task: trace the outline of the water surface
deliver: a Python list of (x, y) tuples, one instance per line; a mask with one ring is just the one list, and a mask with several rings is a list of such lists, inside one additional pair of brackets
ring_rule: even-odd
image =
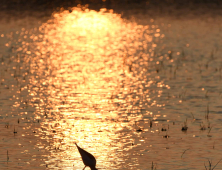
[[(103, 9), (99, 12), (87, 9), (83, 11), (78, 8), (56, 12), (50, 17), (27, 17), (7, 22), (2, 19), (0, 28), (1, 34), (0, 63), (1, 83), (0, 90), (1, 148), (0, 165), (1, 169), (83, 169), (83, 164), (74, 142), (93, 154), (97, 159), (97, 167), (101, 169), (151, 169), (152, 161), (157, 169), (204, 169), (204, 161), (207, 166), (209, 158), (214, 164), (221, 159), (221, 105), (222, 97), (221, 78), (222, 61), (220, 45), (221, 41), (221, 17), (197, 17), (183, 16), (179, 18), (168, 16), (151, 17), (149, 14), (137, 12), (126, 19), (117, 13)], [(187, 131), (181, 131), (184, 126), (188, 127)], [(222, 164), (218, 164), (216, 168), (221, 169)]]

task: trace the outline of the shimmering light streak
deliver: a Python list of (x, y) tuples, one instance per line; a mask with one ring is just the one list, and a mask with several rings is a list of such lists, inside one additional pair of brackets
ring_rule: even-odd
[[(150, 106), (162, 107), (158, 105), (151, 94), (149, 88), (157, 83), (153, 79), (149, 77), (148, 69), (150, 69), (149, 62), (153, 61), (154, 51), (157, 45), (152, 40), (160, 37), (160, 29), (155, 26), (144, 26), (122, 19), (120, 15), (103, 9), (98, 12), (89, 9), (73, 8), (70, 10), (65, 10), (53, 14), (52, 18), (38, 28), (28, 31), (24, 30), (20, 35), (25, 40), (18, 44), (17, 52), (24, 56), (25, 68), (28, 68), (28, 72), (24, 73), (30, 83), (26, 88), (31, 99), (26, 103), (35, 109), (34, 113), (37, 120), (44, 118), (40, 123), (42, 128), (40, 138), (47, 141), (50, 145), (39, 143), (39, 147), (45, 147), (51, 154), (52, 159), (48, 159), (47, 163), (51, 168), (56, 160), (61, 160), (71, 163), (68, 159), (79, 157), (77, 150), (74, 146), (74, 142), (78, 142), (96, 157), (102, 157), (102, 160), (98, 160), (98, 166), (103, 159), (103, 167), (112, 167), (109, 160), (111, 155), (120, 161), (124, 161), (122, 155), (116, 155), (116, 151), (131, 143), (130, 135), (127, 135), (124, 143), (118, 141), (122, 131), (132, 131), (138, 135), (133, 126), (135, 122), (142, 120), (144, 115), (153, 116), (152, 112), (146, 111)], [(75, 166), (81, 167), (81, 161), (74, 160)], [(154, 95), (162, 96), (162, 90), (157, 90)], [(158, 87), (161, 88), (165, 86), (162, 82), (158, 82)], [(17, 108), (19, 103), (15, 103)]]

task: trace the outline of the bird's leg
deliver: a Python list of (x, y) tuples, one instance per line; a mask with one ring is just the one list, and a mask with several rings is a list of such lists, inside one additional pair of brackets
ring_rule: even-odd
[(86, 167), (86, 166), (82, 169), (84, 170)]

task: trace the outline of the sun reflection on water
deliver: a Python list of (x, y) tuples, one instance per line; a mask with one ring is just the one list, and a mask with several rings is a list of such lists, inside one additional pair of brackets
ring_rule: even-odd
[[(0, 160), (2, 169), (82, 169), (84, 166), (74, 142), (94, 155), (97, 159), (97, 168), (102, 169), (149, 169), (152, 163), (158, 163), (157, 169), (193, 168), (201, 169), (207, 158), (217, 160), (221, 154), (220, 134), (221, 124), (221, 59), (217, 41), (219, 36), (215, 21), (204, 23), (200, 19), (188, 20), (176, 20), (168, 17), (152, 19), (146, 14), (131, 14), (138, 19), (135, 23), (133, 18), (128, 20), (122, 19), (120, 15), (104, 9), (98, 12), (84, 8), (74, 8), (57, 12), (47, 19), (31, 18), (31, 24), (20, 30), (17, 26), (6, 33), (6, 29), (14, 25), (26, 25), (27, 17), (10, 25), (2, 24), (0, 30), (5, 30), (1, 35), (1, 41), (6, 47), (0, 49), (0, 94), (1, 144), (3, 151)], [(209, 51), (210, 45), (216, 47)], [(196, 37), (202, 37), (201, 43)], [(211, 40), (216, 37), (215, 41)]]
[[(41, 148), (46, 148), (51, 154), (50, 158), (46, 161), (47, 166), (52, 168), (57, 166), (76, 167), (82, 167), (79, 154), (73, 142), (78, 142), (80, 146), (86, 149), (98, 158), (98, 166), (109, 167), (123, 166), (123, 162), (128, 158), (121, 151), (128, 151), (135, 147), (135, 136), (142, 136), (135, 131), (139, 126), (134, 122), (143, 122), (144, 126), (150, 123), (153, 118), (153, 112), (148, 109), (153, 106), (162, 107), (163, 105), (157, 103), (154, 99), (162, 95), (162, 90), (149, 90), (153, 86), (160, 88), (167, 86), (162, 82), (158, 82), (159, 77), (150, 77), (154, 68), (150, 66), (150, 62), (152, 62), (155, 54), (156, 43), (160, 37), (160, 30), (157, 25), (147, 26), (139, 25), (135, 22), (125, 20), (121, 18), (121, 15), (102, 9), (98, 12), (89, 9), (73, 8), (70, 10), (64, 10), (53, 14), (52, 18), (38, 28), (27, 31), (25, 30), (19, 35), (25, 39), (30, 35), (30, 40), (17, 42), (17, 52), (24, 56), (23, 62), (28, 71), (23, 73), (25, 78), (30, 83), (22, 89), (28, 92), (29, 96), (23, 103), (26, 107), (25, 115), (33, 111), (35, 115), (35, 120), (40, 120), (44, 118), (40, 123), (41, 127), (38, 134), (41, 139), (46, 142), (36, 144)], [(132, 163), (136, 165), (138, 160), (134, 159)], [(119, 160), (114, 166), (114, 158)], [(143, 132), (149, 132), (148, 127)]]

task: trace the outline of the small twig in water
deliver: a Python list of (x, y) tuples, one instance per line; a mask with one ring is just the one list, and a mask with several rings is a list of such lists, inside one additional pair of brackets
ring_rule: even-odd
[(211, 130), (213, 126), (211, 127), (210, 128), (208, 132), (208, 135), (206, 136), (210, 137), (213, 135), (209, 135)]
[(181, 130), (186, 132), (188, 128), (187, 123), (187, 118), (186, 121), (185, 120), (184, 125)]
[(182, 156), (186, 153), (185, 152), (188, 150), (190, 149), (187, 149), (182, 153), (181, 158), (182, 160)]
[(156, 170), (156, 164), (155, 166), (152, 160), (151, 170)]
[(150, 129), (152, 126), (152, 120), (150, 120)]
[(206, 116), (205, 114), (205, 119), (209, 119), (209, 105), (208, 103), (207, 107)]
[(209, 169), (207, 167), (205, 164), (205, 161), (204, 164), (206, 170), (207, 170), (213, 170), (215, 167), (216, 169), (216, 167), (222, 159), (219, 160), (213, 168), (212, 169), (213, 164), (212, 166), (212, 159), (211, 162), (208, 158), (209, 168)]
[(7, 163), (9, 161), (9, 157), (8, 150), (7, 151)]

